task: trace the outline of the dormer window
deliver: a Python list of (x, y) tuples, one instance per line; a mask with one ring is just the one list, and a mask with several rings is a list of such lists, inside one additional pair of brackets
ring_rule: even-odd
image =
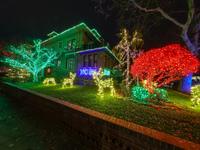
[(71, 39), (73, 40), (68, 41), (67, 46), (67, 51), (75, 51), (76, 43), (75, 39)]

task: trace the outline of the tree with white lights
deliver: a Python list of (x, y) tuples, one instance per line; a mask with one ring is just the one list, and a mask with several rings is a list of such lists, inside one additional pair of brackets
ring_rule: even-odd
[[(182, 39), (190, 52), (197, 56), (200, 49), (200, 40), (199, 36), (200, 30), (200, 15), (199, 0), (182, 0), (178, 1), (164, 0), (157, 0), (153, 1), (147, 0), (117, 0), (119, 1), (113, 0), (92, 0), (98, 4), (96, 8), (98, 12), (107, 16), (110, 14), (106, 13), (115, 8), (120, 9), (119, 14), (126, 14), (121, 18), (126, 18), (125, 22), (134, 22), (135, 25), (141, 24), (144, 28), (144, 22), (147, 21), (146, 26), (158, 25), (161, 19), (166, 19), (177, 27), (179, 28), (179, 34)], [(181, 89), (182, 92), (190, 92), (191, 89), (192, 73), (186, 77), (182, 80)], [(129, 20), (124, 16), (130, 16)], [(181, 7), (184, 10), (180, 10)], [(105, 4), (107, 6), (104, 8)], [(143, 17), (145, 19), (140, 19)]]
[(41, 46), (41, 40), (34, 40), (34, 46), (23, 44), (22, 45), (18, 47), (10, 46), (9, 50), (13, 53), (12, 57), (6, 57), (4, 62), (13, 67), (17, 67), (21, 68), (26, 69), (33, 75), (33, 82), (38, 82), (38, 73), (43, 69), (47, 67), (55, 65), (51, 62), (54, 60), (58, 58), (58, 56), (57, 52), (56, 52), (51, 49), (46, 48)]
[[(142, 39), (142, 37), (141, 33), (136, 30), (133, 34), (132, 40), (127, 30), (123, 28), (121, 33), (119, 33), (119, 37), (121, 37), (122, 38), (118, 45), (116, 46), (117, 52), (118, 50), (117, 55), (119, 58), (121, 62), (119, 65), (121, 66), (119, 67), (125, 67), (125, 71), (124, 69), (122, 76), (123, 74), (125, 76), (125, 80), (122, 82), (125, 82), (126, 88), (128, 91), (132, 80), (131, 79), (130, 73), (131, 57), (133, 58), (131, 59), (135, 59), (137, 57), (135, 56), (139, 54), (139, 49), (143, 46), (144, 42)], [(131, 56), (132, 54), (134, 56)]]

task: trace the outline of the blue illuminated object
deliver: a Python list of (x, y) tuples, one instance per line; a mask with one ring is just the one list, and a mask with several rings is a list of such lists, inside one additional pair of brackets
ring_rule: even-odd
[(84, 68), (80, 68), (79, 71), (79, 75), (82, 76), (92, 76), (93, 75), (93, 71), (99, 72), (97, 71), (100, 70), (96, 67), (82, 67)]

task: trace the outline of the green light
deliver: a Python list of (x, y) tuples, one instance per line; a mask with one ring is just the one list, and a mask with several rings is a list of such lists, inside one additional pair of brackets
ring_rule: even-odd
[[(100, 42), (102, 42), (98, 39), (101, 37), (98, 33), (99, 32), (96, 32), (98, 36), (98, 37), (91, 31), (95, 31), (93, 30), (92, 30), (84, 23), (80, 23), (80, 24), (66, 30), (54, 36), (49, 38), (46, 40), (40, 43), (44, 43), (59, 36), (63, 34), (72, 30), (81, 26), (85, 26), (94, 37)], [(52, 33), (51, 31), (50, 35)], [(55, 30), (54, 32), (56, 33)]]
[(132, 92), (135, 99), (141, 101), (139, 100), (144, 100), (148, 98), (149, 96), (149, 91), (146, 89), (145, 88), (136, 86), (137, 87), (132, 88)]
[(106, 76), (110, 76), (111, 74), (111, 70), (107, 68), (104, 68), (103, 71), (103, 75)]
[[(44, 47), (41, 47), (41, 40), (35, 40), (33, 41), (35, 45), (33, 46), (25, 44), (23, 44), (18, 48), (11, 46), (10, 49), (12, 52), (14, 57), (6, 57), (5, 59), (5, 63), (7, 63), (11, 66), (13, 67), (17, 67), (25, 69), (29, 71), (33, 76), (33, 82), (38, 82), (38, 73), (43, 69), (47, 67), (54, 66), (53, 61), (54, 60), (58, 58), (57, 52), (51, 49), (48, 49)], [(34, 48), (35, 50), (32, 49)]]

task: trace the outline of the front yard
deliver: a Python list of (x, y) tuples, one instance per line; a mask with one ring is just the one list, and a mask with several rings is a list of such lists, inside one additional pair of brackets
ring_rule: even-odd
[(198, 106), (194, 109), (192, 109), (191, 104), (190, 97), (171, 91), (168, 91), (169, 98), (167, 98), (171, 101), (164, 106), (152, 105), (147, 105), (138, 103), (134, 101), (125, 99), (117, 94), (115, 97), (110, 96), (110, 89), (105, 89), (104, 99), (102, 99), (97, 95), (98, 91), (98, 87), (94, 86), (81, 86), (75, 85), (72, 87), (62, 88), (61, 84), (47, 86), (40, 83), (35, 84), (33, 83), (19, 83), (18, 86), (40, 93), (54, 97), (59, 99), (65, 101), (97, 111), (105, 114), (131, 122), (163, 132), (172, 135), (200, 144), (200, 106)]

